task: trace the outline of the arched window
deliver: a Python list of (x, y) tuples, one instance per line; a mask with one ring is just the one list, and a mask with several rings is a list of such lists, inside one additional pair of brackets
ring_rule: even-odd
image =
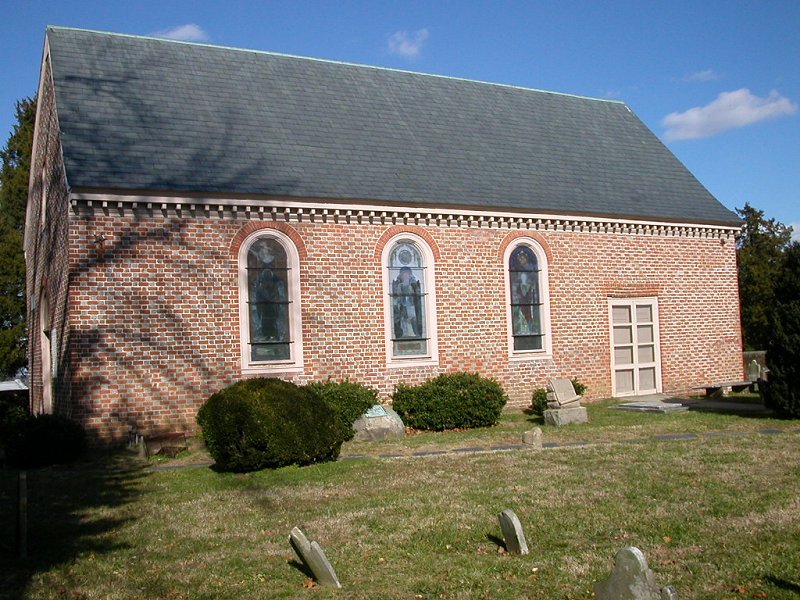
[(242, 353), (243, 369), (258, 372), (281, 371), (302, 366), (302, 359), (299, 290), (299, 260), (295, 247), (289, 238), (280, 232), (260, 230), (242, 243), (239, 259), (240, 269), (240, 310), (242, 337)]
[(524, 238), (511, 245), (506, 253), (507, 279), (509, 306), (510, 349), (512, 354), (534, 354), (549, 353), (550, 346), (549, 333), (549, 321), (546, 256), (538, 243), (531, 239)]
[(386, 266), (387, 310), (387, 326), (388, 338), (387, 351), (390, 364), (395, 360), (399, 364), (406, 364), (406, 360), (435, 360), (435, 322), (433, 287), (433, 259), (431, 251), (421, 238), (408, 234), (404, 234), (388, 242), (384, 252), (384, 262)]

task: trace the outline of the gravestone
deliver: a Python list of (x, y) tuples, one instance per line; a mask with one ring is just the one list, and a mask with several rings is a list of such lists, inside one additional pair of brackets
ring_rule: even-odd
[(512, 509), (507, 509), (499, 514), (499, 520), (505, 543), (507, 552), (511, 554), (518, 554), (525, 555), (529, 553), (523, 530), (520, 521)]
[(353, 439), (356, 441), (379, 441), (390, 438), (399, 438), (405, 436), (405, 427), (403, 422), (399, 415), (388, 406), (378, 405), (374, 405), (363, 415), (354, 422), (353, 427), (355, 434)]
[(530, 446), (536, 449), (542, 449), (542, 432), (540, 428), (535, 428), (532, 430), (524, 431), (522, 439), (523, 444)]
[(648, 567), (645, 556), (638, 548), (631, 546), (618, 550), (612, 572), (606, 580), (596, 583), (594, 587), (595, 596), (599, 600), (677, 600), (677, 593), (673, 587), (669, 586), (660, 589), (656, 582), (654, 574)]
[(547, 389), (547, 403), (548, 409), (544, 411), (544, 418), (545, 424), (559, 426), (570, 424), (580, 424), (588, 422), (588, 415), (585, 407), (580, 404), (581, 397), (577, 394), (571, 381), (567, 377), (548, 380)]
[(322, 549), (316, 541), (308, 542), (307, 538), (299, 528), (294, 527), (290, 533), (290, 542), (295, 552), (301, 560), (312, 573), (315, 580), (321, 585), (328, 585), (340, 588), (342, 587), (334, 570)]
[(579, 424), (588, 423), (588, 414), (585, 407), (580, 406), (576, 408), (548, 409), (544, 411), (544, 418), (545, 424), (555, 426), (561, 426), (571, 424)]

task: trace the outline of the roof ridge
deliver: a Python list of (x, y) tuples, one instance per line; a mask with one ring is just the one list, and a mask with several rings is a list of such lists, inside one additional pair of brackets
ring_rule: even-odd
[(387, 67), (297, 55), (278, 52), (221, 45), (164, 38), (151, 35), (129, 34), (104, 31), (82, 28), (48, 25), (46, 31), (73, 31), (125, 38), (148, 40), (238, 52), (242, 52), (317, 62), (322, 63), (400, 73), (446, 80), (458, 81), (518, 90), (613, 104), (628, 105), (623, 101), (540, 89), (511, 84), (487, 81), (482, 80)]

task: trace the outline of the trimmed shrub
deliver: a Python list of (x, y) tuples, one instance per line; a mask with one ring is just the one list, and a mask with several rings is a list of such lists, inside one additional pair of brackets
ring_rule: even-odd
[(345, 441), (352, 439), (355, 433), (351, 425), (372, 406), (378, 403), (376, 390), (364, 385), (347, 381), (336, 382), (330, 381), (312, 383), (308, 387), (323, 399), (338, 415), (345, 430)]
[(257, 378), (238, 382), (212, 395), (198, 411), (197, 421), (203, 431), (203, 438), (211, 455), (222, 469), (240, 472), (280, 467), (294, 464), (304, 465), (337, 459), (346, 432), (338, 415), (320, 396), (311, 389), (277, 379)]
[(547, 408), (547, 392), (546, 388), (536, 388), (532, 394), (532, 402), (531, 409), (534, 414), (541, 416), (543, 416), (544, 412)]
[(86, 447), (86, 435), (84, 429), (77, 423), (63, 416), (48, 414), (41, 414), (27, 417), (17, 423), (16, 432), (8, 439), (6, 450), (8, 463), (18, 467), (38, 467), (72, 462), (82, 454)]
[(483, 427), (495, 425), (499, 420), (501, 411), (508, 399), (501, 385), (492, 379), (482, 378), (479, 374), (459, 373), (442, 375), (416, 386), (398, 385), (393, 396), (393, 408), (401, 417), (406, 425), (417, 429), (434, 430), (439, 431), (449, 429)]
[(800, 418), (800, 330), (800, 243), (795, 242), (785, 250), (783, 269), (776, 283), (774, 303), (769, 312), (770, 331), (766, 357), (769, 374), (768, 381), (764, 387), (763, 392), (765, 405), (774, 410), (781, 416), (791, 418)]
[(577, 395), (582, 396), (587, 392), (587, 386), (581, 382), (578, 378), (571, 378), (570, 380)]

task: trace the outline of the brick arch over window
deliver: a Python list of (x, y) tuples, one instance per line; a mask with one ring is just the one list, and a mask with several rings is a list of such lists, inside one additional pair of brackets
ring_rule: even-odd
[(424, 240), (428, 246), (433, 256), (434, 260), (438, 262), (440, 259), (440, 252), (438, 245), (429, 233), (422, 228), (411, 226), (393, 226), (386, 230), (377, 242), (375, 253), (375, 257), (378, 261), (382, 261), (383, 252), (386, 245), (390, 240), (401, 234), (406, 233), (412, 234), (418, 236)]
[(499, 248), (498, 257), (501, 262), (504, 260), (505, 252), (509, 245), (519, 238), (527, 238), (535, 240), (541, 247), (547, 258), (548, 264), (552, 263), (553, 259), (552, 251), (545, 237), (537, 232), (527, 231), (516, 231), (508, 234), (502, 241)]
[(298, 232), (288, 224), (280, 223), (251, 222), (242, 227), (233, 238), (230, 247), (230, 251), (231, 255), (234, 259), (238, 259), (240, 249), (243, 242), (252, 234), (261, 230), (277, 230), (289, 237), (294, 244), (301, 262), (307, 260), (307, 251), (302, 238)]

